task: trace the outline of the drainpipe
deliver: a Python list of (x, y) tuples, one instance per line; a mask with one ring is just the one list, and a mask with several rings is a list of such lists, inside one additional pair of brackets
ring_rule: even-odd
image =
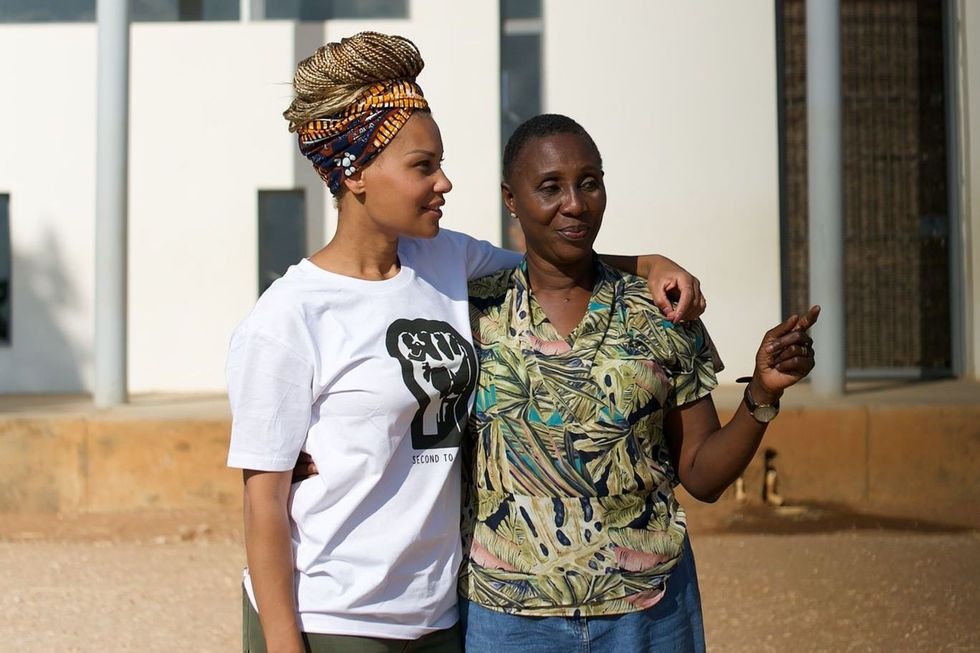
[(129, 0), (98, 0), (97, 9), (98, 39), (96, 189), (95, 362), (95, 378), (94, 399), (97, 407), (107, 408), (127, 402), (127, 302), (128, 103), (129, 49)]
[(822, 311), (818, 322), (812, 330), (815, 343), (816, 366), (810, 376), (814, 393), (825, 397), (841, 396), (845, 389), (845, 329), (843, 273), (844, 269), (843, 247), (842, 130), (840, 7), (839, 0), (806, 0), (807, 59), (807, 121), (809, 228), (809, 274), (810, 302), (821, 305)]

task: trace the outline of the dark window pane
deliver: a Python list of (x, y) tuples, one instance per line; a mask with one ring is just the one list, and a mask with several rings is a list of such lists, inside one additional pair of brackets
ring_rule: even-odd
[(265, 9), (267, 19), (293, 19), (305, 21), (320, 21), (338, 18), (408, 18), (407, 0), (359, 0), (355, 2), (348, 0), (267, 0)]
[(503, 0), (501, 4), (501, 14), (503, 19), (516, 18), (538, 18), (542, 17), (541, 0)]
[[(131, 0), (131, 17), (133, 21), (145, 22), (160, 21), (211, 21), (238, 20), (240, 0)], [(61, 22), (92, 22), (96, 20), (96, 0), (0, 0), (0, 23)]]
[(290, 190), (286, 191), (259, 191), (258, 199), (259, 237), (258, 241), (259, 271), (259, 293), (264, 292), (277, 279), (283, 275), (289, 266), (298, 262), (306, 253), (306, 232), (305, 199), (304, 190)]
[(9, 217), (9, 195), (0, 194), (0, 345), (9, 344), (11, 335), (11, 288), (12, 254)]
[(77, 22), (94, 21), (95, 15), (96, 0), (0, 0), (0, 23), (64, 22)]
[[(510, 136), (518, 126), (526, 120), (541, 112), (542, 60), (540, 34), (501, 34), (501, 112), (500, 116), (501, 138), (501, 153)], [(502, 240), (505, 247), (516, 249), (523, 249), (520, 228), (516, 221), (511, 218), (505, 208), (501, 204)]]
[(209, 21), (238, 20), (240, 0), (132, 0), (132, 20), (140, 22), (171, 21)]

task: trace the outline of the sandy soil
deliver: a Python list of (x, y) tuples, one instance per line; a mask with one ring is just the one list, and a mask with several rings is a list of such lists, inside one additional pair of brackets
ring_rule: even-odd
[[(759, 507), (734, 509), (729, 505), (691, 510), (692, 537), (701, 583), (709, 649), (716, 652), (763, 651), (980, 651), (980, 533), (965, 520), (929, 521), (910, 517), (855, 514), (830, 506), (795, 506), (776, 511)], [(67, 517), (0, 515), (0, 651), (36, 652), (193, 651), (240, 651), (240, 576), (243, 559), (237, 514), (172, 513), (168, 514)]]

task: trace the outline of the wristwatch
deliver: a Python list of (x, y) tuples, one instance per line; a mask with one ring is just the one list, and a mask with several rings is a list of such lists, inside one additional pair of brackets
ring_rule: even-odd
[(744, 401), (751, 416), (757, 421), (764, 424), (771, 422), (779, 414), (779, 400), (777, 399), (771, 404), (759, 404), (755, 402), (751, 395), (749, 385), (746, 385), (744, 396)]

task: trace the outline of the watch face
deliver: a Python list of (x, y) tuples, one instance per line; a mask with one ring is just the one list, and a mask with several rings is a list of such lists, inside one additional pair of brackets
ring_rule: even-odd
[(756, 407), (752, 414), (754, 418), (760, 422), (767, 423), (774, 419), (777, 415), (779, 411), (775, 406), (767, 405), (761, 405)]

